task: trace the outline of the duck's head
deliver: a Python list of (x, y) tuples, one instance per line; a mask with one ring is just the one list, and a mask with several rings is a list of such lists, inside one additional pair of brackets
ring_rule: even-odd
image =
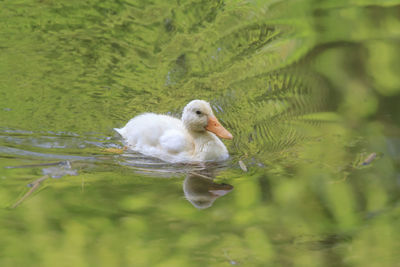
[(215, 134), (220, 138), (231, 139), (233, 138), (232, 134), (221, 125), (213, 113), (213, 112), (209, 103), (205, 101), (201, 100), (193, 100), (185, 106), (182, 116), (182, 120), (186, 128), (191, 131), (198, 132), (202, 132), (209, 131)]

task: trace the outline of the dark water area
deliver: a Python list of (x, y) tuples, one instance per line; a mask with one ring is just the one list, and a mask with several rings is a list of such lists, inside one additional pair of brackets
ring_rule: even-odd
[[(5, 0), (0, 5), (0, 266), (398, 266), (400, 259), (400, 75), (400, 1), (310, 1), (63, 1)], [(235, 137), (225, 142), (230, 154), (228, 162), (200, 164), (171, 164), (133, 152), (114, 153), (124, 145), (112, 128), (121, 127), (131, 118), (145, 112), (168, 114), (179, 117), (184, 106), (193, 99), (203, 99), (210, 102), (218, 119)]]

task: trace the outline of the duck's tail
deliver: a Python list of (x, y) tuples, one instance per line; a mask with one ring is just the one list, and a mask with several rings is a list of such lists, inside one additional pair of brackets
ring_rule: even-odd
[(123, 136), (122, 130), (124, 129), (122, 128), (113, 128), (113, 130), (117, 132), (119, 135)]

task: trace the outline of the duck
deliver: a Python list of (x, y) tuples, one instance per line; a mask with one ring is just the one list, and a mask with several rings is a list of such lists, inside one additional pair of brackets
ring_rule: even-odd
[(168, 115), (151, 113), (145, 113), (132, 118), (123, 128), (115, 128), (114, 130), (119, 133), (126, 148), (144, 155), (157, 158), (167, 162), (176, 163), (201, 162), (216, 162), (225, 161), (230, 157), (227, 148), (219, 138), (228, 139), (233, 139), (232, 135), (228, 130), (223, 127), (214, 114), (210, 105), (207, 101), (195, 99), (189, 102), (184, 108), (180, 119)]

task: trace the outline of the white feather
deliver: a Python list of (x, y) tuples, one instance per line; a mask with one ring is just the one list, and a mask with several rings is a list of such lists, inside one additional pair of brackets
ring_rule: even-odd
[[(210, 132), (205, 131), (203, 123), (207, 123), (207, 118), (202, 118), (202, 116), (194, 115), (196, 110), (200, 110), (205, 114), (213, 115), (210, 105), (206, 101), (194, 100), (185, 107), (183, 116), (184, 121), (178, 119), (170, 116), (151, 113), (147, 113), (137, 116), (132, 119), (122, 128), (113, 129), (120, 134), (128, 148), (146, 155), (156, 157), (169, 162), (211, 161), (217, 161), (226, 160), (229, 156), (227, 149), (217, 136)], [(202, 132), (197, 129), (204, 129)]]

